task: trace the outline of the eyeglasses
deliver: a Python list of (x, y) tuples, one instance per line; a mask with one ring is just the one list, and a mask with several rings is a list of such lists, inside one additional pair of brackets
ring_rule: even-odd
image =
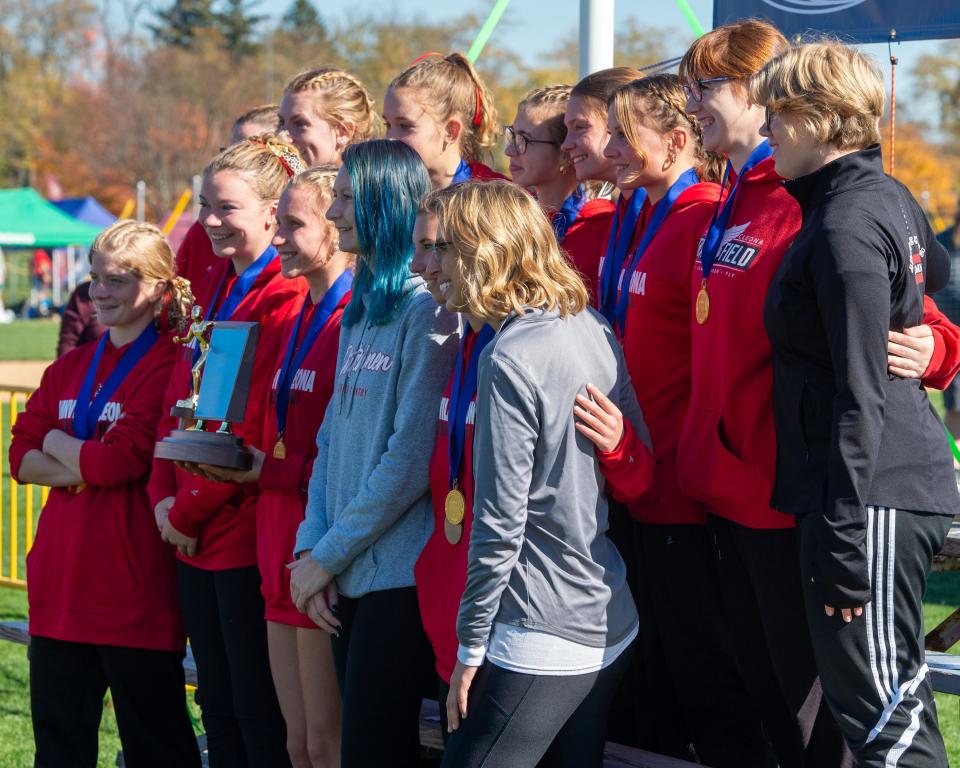
[(698, 103), (702, 102), (704, 90), (709, 90), (708, 85), (715, 83), (725, 82), (737, 79), (731, 76), (720, 76), (706, 79), (694, 79), (683, 85), (684, 92), (688, 98), (691, 98)]
[(542, 140), (534, 139), (516, 131), (512, 125), (508, 125), (503, 127), (505, 144), (508, 148), (510, 144), (514, 144), (518, 154), (523, 155), (526, 151), (529, 144), (539, 143), (559, 146), (558, 142), (550, 140)]
[(780, 111), (780, 109), (772, 107), (768, 104), (765, 108), (765, 118), (764, 127), (769, 131), (771, 127), (772, 121), (777, 115)]

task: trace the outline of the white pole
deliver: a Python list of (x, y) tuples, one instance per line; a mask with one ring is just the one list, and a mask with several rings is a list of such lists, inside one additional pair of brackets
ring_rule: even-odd
[(612, 67), (614, 62), (614, 0), (581, 0), (580, 9), (579, 79), (597, 71)]
[(142, 180), (138, 180), (136, 184), (136, 220), (142, 223), (145, 219), (145, 203), (146, 183)]
[(200, 203), (200, 193), (202, 180), (200, 175), (194, 175), (192, 178), (192, 190), (193, 212), (193, 218), (197, 219), (199, 215)]

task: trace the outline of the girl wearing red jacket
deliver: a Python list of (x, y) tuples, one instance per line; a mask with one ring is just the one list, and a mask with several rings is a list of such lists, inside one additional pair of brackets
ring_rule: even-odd
[(174, 277), (174, 257), (161, 232), (152, 226), (127, 220), (114, 224), (99, 235), (91, 249), (91, 295), (107, 332), (100, 340), (76, 348), (51, 365), (15, 425), (9, 453), (11, 474), (18, 482), (51, 486), (27, 562), (29, 607), (31, 706), (38, 765), (96, 766), (98, 748), (97, 735), (106, 689), (112, 691), (124, 756), (129, 765), (200, 765), (199, 754), (185, 708), (183, 660), (185, 639), (177, 597), (174, 553), (157, 538), (146, 486), (163, 389), (174, 364), (175, 351), (169, 332), (183, 320), (192, 300), (187, 282)]
[(614, 204), (605, 198), (591, 198), (584, 185), (578, 182), (575, 167), (561, 147), (567, 132), (563, 119), (572, 88), (567, 85), (552, 85), (536, 89), (523, 96), (512, 125), (505, 127), (506, 154), (510, 159), (509, 169), (513, 180), (536, 194), (541, 206), (550, 218), (559, 243), (583, 278), (588, 288), (592, 305), (596, 299), (596, 282), (601, 251), (614, 211)]
[[(180, 556), (178, 571), (184, 616), (198, 668), (199, 696), (212, 760), (224, 765), (278, 766), (288, 764), (283, 721), (270, 673), (256, 546), (256, 489), (208, 479), (174, 467), (172, 463), (156, 459), (149, 489), (164, 540), (177, 546)], [(269, 391), (277, 349), (282, 342), (285, 322), (299, 310), (306, 287), (304, 280), (283, 280), (278, 253), (271, 243), (275, 233), (277, 202), (290, 176), (303, 165), (294, 147), (271, 137), (258, 137), (229, 147), (214, 158), (203, 173), (200, 219), (222, 264), (197, 299), (210, 320), (259, 321), (260, 328), (245, 418), (234, 429), (249, 446), (261, 445), (267, 398), (255, 395)], [(189, 392), (192, 349), (181, 354), (170, 380), (158, 434), (163, 439), (176, 425), (169, 408)]]
[(244, 472), (204, 466), (205, 471), (228, 481), (259, 484), (257, 508), (257, 551), (264, 598), (271, 671), (287, 730), (287, 748), (294, 768), (337, 765), (340, 757), (340, 698), (332, 661), (330, 639), (308, 616), (299, 612), (291, 601), (287, 564), (294, 548), (296, 531), (304, 516), (304, 503), (316, 453), (316, 436), (332, 392), (342, 313), (350, 298), (352, 258), (337, 249), (336, 229), (325, 217), (338, 167), (325, 165), (305, 171), (290, 181), (279, 202), (277, 232), (273, 242), (279, 252), (282, 276), (290, 280), (304, 277), (310, 288), (295, 319), (287, 323), (274, 367), (263, 433), (263, 450), (250, 447), (255, 459), (251, 470)]
[[(692, 383), (690, 405), (682, 427), (678, 456), (678, 476), (682, 492), (705, 503), (714, 544), (720, 588), (741, 671), (781, 764), (815, 766), (849, 764), (852, 759), (822, 698), (804, 610), (793, 517), (769, 508), (775, 468), (776, 446), (773, 418), (772, 350), (763, 323), (763, 303), (770, 283), (800, 225), (800, 208), (784, 189), (760, 130), (765, 120), (763, 109), (749, 102), (745, 80), (789, 46), (781, 34), (767, 22), (747, 21), (717, 28), (698, 39), (685, 54), (680, 70), (687, 94), (687, 110), (701, 122), (705, 148), (727, 155), (731, 189), (701, 241), (692, 277), (695, 307), (691, 317)], [(936, 355), (944, 368), (954, 363)]]
[(496, 144), (499, 133), (497, 115), (492, 96), (466, 56), (458, 51), (445, 56), (438, 53), (424, 54), (390, 82), (384, 97), (383, 113), (386, 124), (386, 138), (400, 140), (417, 151), (427, 168), (433, 188), (439, 189), (471, 179), (506, 178), (480, 162), (480, 156)]
[[(718, 159), (703, 152), (698, 122), (686, 115), (684, 91), (677, 75), (659, 74), (620, 87), (610, 96), (608, 114), (610, 137), (604, 154), (615, 162), (620, 190), (645, 190), (647, 199), (637, 223), (638, 246), (628, 256), (618, 281), (619, 289), (614, 318), (638, 401), (647, 417), (656, 461), (654, 489), (629, 507), (632, 517), (637, 520), (643, 578), (638, 602), (645, 613), (641, 647), (647, 668), (666, 658), (667, 680), (699, 759), (715, 767), (765, 766), (767, 750), (760, 726), (736, 667), (722, 623), (703, 505), (679, 492), (676, 469), (679, 427), (687, 408), (690, 392), (690, 315), (692, 303), (690, 284), (697, 239), (709, 222), (719, 193)], [(684, 692), (707, 685), (703, 696), (689, 697)]]

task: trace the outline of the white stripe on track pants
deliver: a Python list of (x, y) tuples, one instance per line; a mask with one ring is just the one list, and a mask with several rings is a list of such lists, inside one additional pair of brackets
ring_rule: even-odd
[(923, 650), (923, 598), (932, 555), (940, 551), (951, 523), (950, 517), (868, 506), (866, 539), (872, 597), (860, 617), (845, 625), (838, 610), (832, 618), (825, 615), (822, 597), (811, 582), (809, 570), (815, 546), (815, 520), (812, 514), (798, 519), (801, 562), (807, 615), (824, 695), (860, 767), (866, 768), (948, 768)]

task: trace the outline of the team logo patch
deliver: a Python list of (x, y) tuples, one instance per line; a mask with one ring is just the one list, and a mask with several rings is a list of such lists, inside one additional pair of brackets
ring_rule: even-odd
[[(761, 251), (764, 244), (762, 240), (747, 233), (752, 221), (726, 229), (721, 239), (721, 243), (714, 262), (714, 267), (724, 267), (731, 270), (742, 271), (749, 269)], [(701, 257), (704, 240), (702, 237), (698, 249), (698, 261)]]
[(912, 235), (909, 239), (910, 262), (908, 268), (913, 275), (917, 284), (923, 284), (925, 280), (923, 270), (923, 263), (925, 255), (925, 250), (920, 247), (918, 236)]

